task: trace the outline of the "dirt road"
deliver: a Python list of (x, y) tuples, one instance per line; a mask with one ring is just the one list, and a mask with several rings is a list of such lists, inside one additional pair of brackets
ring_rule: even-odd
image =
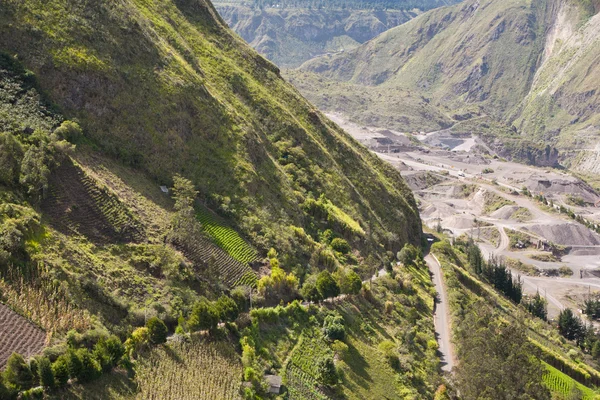
[(454, 366), (454, 354), (451, 341), (450, 316), (449, 307), (445, 287), (443, 283), (441, 266), (435, 257), (431, 253), (424, 258), (432, 275), (432, 277), (438, 296), (434, 313), (434, 322), (436, 338), (439, 348), (441, 367), (443, 371), (450, 372)]

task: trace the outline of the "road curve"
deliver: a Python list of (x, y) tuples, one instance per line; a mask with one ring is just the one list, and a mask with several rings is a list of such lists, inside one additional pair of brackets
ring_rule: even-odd
[(424, 258), (432, 275), (432, 279), (438, 295), (434, 311), (434, 323), (436, 339), (438, 343), (438, 350), (440, 354), (440, 360), (442, 371), (450, 372), (454, 366), (454, 355), (451, 341), (450, 324), (450, 312), (445, 287), (443, 283), (441, 266), (433, 254), (429, 254)]

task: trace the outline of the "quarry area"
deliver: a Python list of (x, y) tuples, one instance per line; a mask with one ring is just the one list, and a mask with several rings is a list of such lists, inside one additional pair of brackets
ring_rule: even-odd
[(346, 121), (342, 115), (328, 115), (357, 140), (399, 169), (416, 196), (424, 225), (433, 230), (442, 231), (455, 239), (465, 234), (477, 241), (485, 256), (503, 257), (515, 275), (520, 275), (526, 295), (538, 291), (548, 300), (548, 316), (554, 319), (562, 308), (581, 309), (586, 296), (600, 294), (600, 236), (596, 231), (600, 222), (600, 195), (582, 180), (559, 169), (535, 167), (503, 160), (477, 137), (455, 137), (445, 131), (412, 135), (379, 128), (365, 127)]

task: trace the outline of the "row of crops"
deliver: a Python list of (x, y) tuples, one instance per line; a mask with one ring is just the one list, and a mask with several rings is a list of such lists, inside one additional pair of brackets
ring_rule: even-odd
[(159, 346), (153, 349), (149, 357), (141, 358), (136, 369), (136, 379), (139, 389), (138, 398), (144, 399), (179, 400), (195, 399), (193, 400), (240, 399), (239, 390), (241, 382), (242, 368), (240, 361), (234, 350), (229, 344), (222, 342), (206, 342), (193, 339), (191, 343), (175, 343), (168, 347)]
[(242, 263), (251, 263), (257, 259), (257, 251), (251, 246), (232, 228), (228, 226), (216, 215), (210, 211), (202, 207), (198, 207), (197, 219), (201, 222), (204, 231), (216, 244), (227, 252), (232, 257)]
[(318, 361), (326, 357), (332, 357), (333, 353), (318, 330), (306, 330), (300, 338), (287, 364), (285, 373), (287, 382), (287, 386), (290, 394), (290, 399), (326, 400), (328, 398), (318, 387), (317, 375)]
[(320, 392), (316, 386), (317, 382), (313, 377), (291, 363), (290, 363), (286, 369), (287, 386), (290, 400), (329, 400), (327, 396)]
[(591, 389), (579, 383), (564, 373), (544, 362), (543, 363), (547, 370), (543, 377), (543, 381), (553, 394), (558, 394), (566, 398), (579, 392), (581, 400), (591, 400), (596, 398), (596, 393)]
[(232, 257), (222, 249), (203, 237), (196, 237), (194, 240), (177, 247), (197, 266), (204, 266), (210, 263), (214, 263), (218, 272), (220, 280), (227, 286), (231, 288), (238, 286), (246, 286), (255, 287), (257, 282), (257, 274), (246, 264), (240, 262)]

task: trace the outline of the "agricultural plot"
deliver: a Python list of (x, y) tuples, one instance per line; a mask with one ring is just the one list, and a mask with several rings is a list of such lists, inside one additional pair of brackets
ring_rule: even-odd
[(575, 380), (548, 364), (543, 363), (547, 370), (543, 377), (543, 381), (553, 394), (557, 394), (565, 397), (566, 398), (575, 398), (573, 397), (567, 397), (571, 395), (580, 394), (582, 400), (590, 400), (596, 398), (596, 393), (591, 389), (575, 381)]
[(52, 224), (58, 230), (66, 234), (83, 235), (98, 244), (126, 242), (141, 242), (144, 238), (144, 234), (140, 224), (120, 201), (106, 190), (101, 188), (79, 168), (66, 160), (62, 165), (53, 172), (49, 180), (49, 193), (42, 205), (43, 214), (51, 218)]
[(180, 343), (154, 348), (148, 357), (141, 359), (136, 369), (136, 378), (139, 389), (137, 399), (184, 400), (217, 400), (241, 399), (239, 393), (242, 375), (242, 366), (238, 356), (229, 344), (221, 342), (205, 342), (194, 338), (191, 343)]
[(19, 315), (3, 304), (0, 303), (0, 370), (4, 368), (10, 355), (15, 352), (24, 355), (25, 357), (34, 355), (42, 351), (45, 345), (46, 337), (46, 333), (34, 325), (25, 318)]
[(328, 357), (333, 357), (333, 353), (318, 331), (305, 331), (302, 335), (289, 360), (286, 366), (286, 382), (290, 395), (290, 399), (305, 399), (324, 400), (329, 398), (324, 393), (319, 390), (317, 381), (318, 371), (318, 360)]
[(214, 263), (219, 274), (219, 279), (227, 286), (231, 288), (238, 286), (248, 286), (255, 287), (257, 282), (257, 275), (249, 266), (235, 259), (222, 249), (203, 237), (195, 237), (192, 242), (183, 244), (176, 244), (176, 247), (181, 251), (195, 264), (196, 268), (206, 267), (210, 263)]
[(251, 246), (233, 229), (220, 220), (219, 217), (203, 207), (199, 207), (197, 216), (202, 225), (204, 232), (213, 239), (215, 243), (229, 254), (233, 258), (242, 263), (249, 263), (257, 260), (257, 251)]

